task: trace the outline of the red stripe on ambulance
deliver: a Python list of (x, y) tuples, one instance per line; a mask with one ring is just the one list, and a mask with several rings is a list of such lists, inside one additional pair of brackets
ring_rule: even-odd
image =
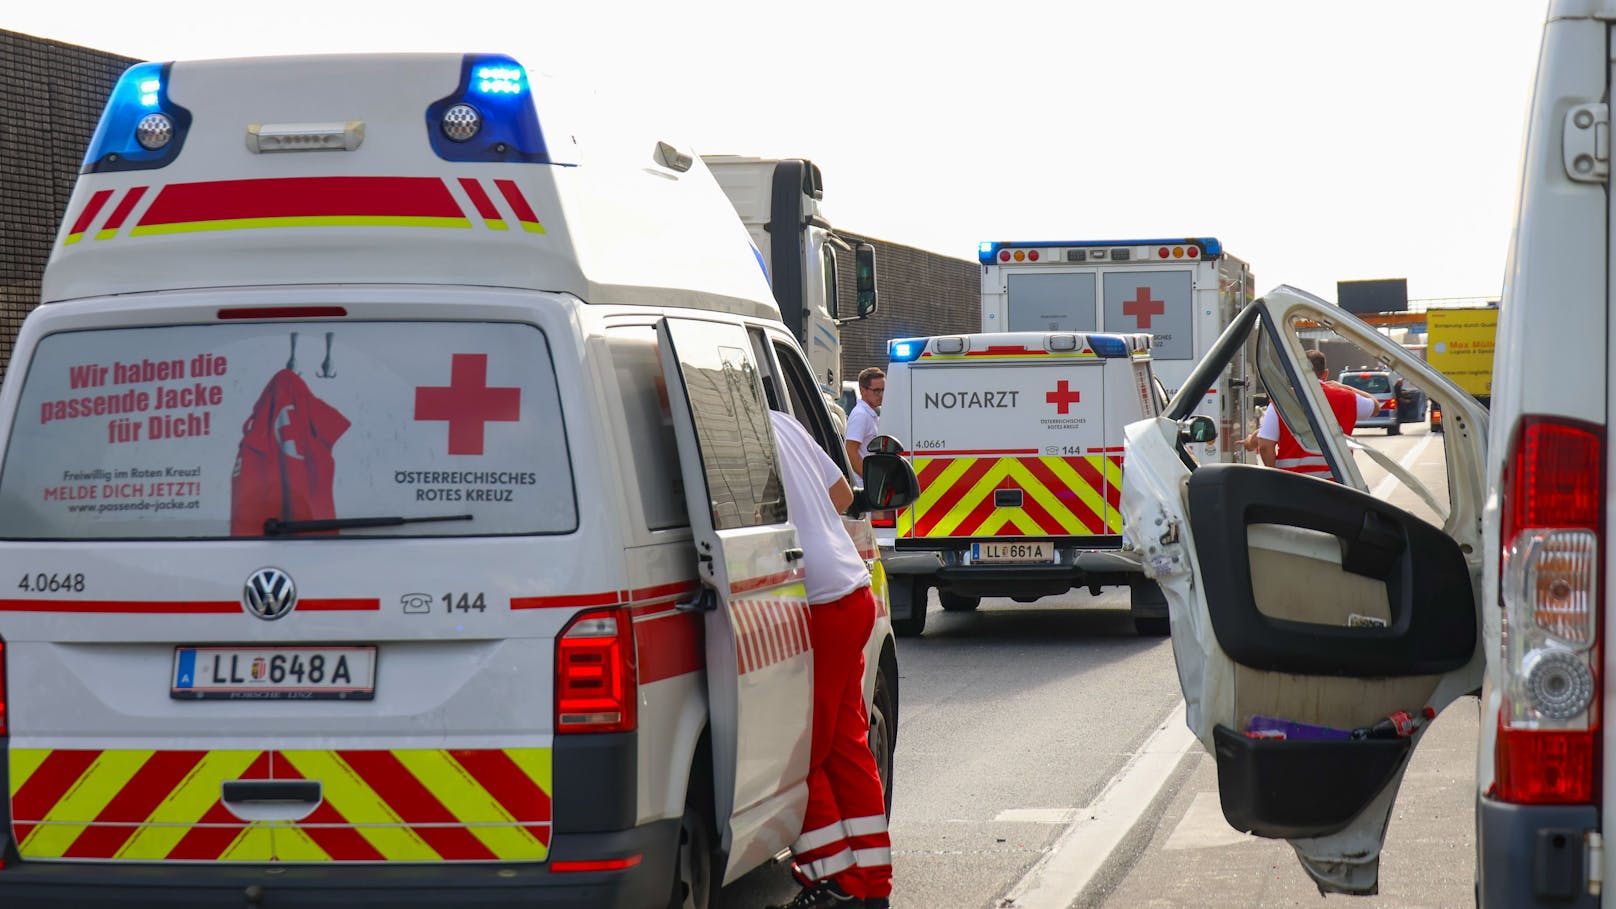
[(138, 223), (141, 227), (228, 220), (341, 216), (463, 218), (465, 214), (440, 177), (416, 177), (351, 176), (347, 177), (298, 177), (171, 184), (163, 188)]

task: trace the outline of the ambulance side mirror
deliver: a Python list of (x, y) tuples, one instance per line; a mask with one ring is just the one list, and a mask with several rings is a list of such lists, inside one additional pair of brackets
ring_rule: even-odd
[(1204, 415), (1195, 415), (1180, 425), (1180, 441), (1194, 444), (1214, 442), (1217, 438), (1217, 426), (1211, 417)]
[(871, 453), (863, 459), (863, 487), (854, 491), (854, 498), (846, 513), (850, 516), (859, 516), (874, 510), (904, 509), (918, 498), (919, 491), (918, 480), (911, 466), (897, 454)]
[(876, 435), (866, 446), (866, 452), (890, 455), (901, 455), (903, 451), (903, 445), (898, 439), (889, 435)]

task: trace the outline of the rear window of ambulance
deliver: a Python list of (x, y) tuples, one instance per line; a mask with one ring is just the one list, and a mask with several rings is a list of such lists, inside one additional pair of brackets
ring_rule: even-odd
[(43, 338), (30, 361), (0, 472), (0, 537), (11, 539), (137, 539), (258, 537), (279, 530), (281, 535), (408, 536), (555, 534), (577, 529), (577, 505), (551, 354), (542, 331), (515, 323), (418, 322), (279, 323), (172, 326), (64, 332)]

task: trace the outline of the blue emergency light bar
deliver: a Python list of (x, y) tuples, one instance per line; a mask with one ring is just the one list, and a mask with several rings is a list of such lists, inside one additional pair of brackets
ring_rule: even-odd
[(900, 339), (889, 341), (889, 362), (908, 362), (918, 359), (926, 349), (926, 339)]
[[(428, 133), (433, 151), (446, 161), (464, 162), (553, 163), (539, 125), (530, 83), (524, 67), (507, 55), (468, 54), (464, 58), (459, 86), (452, 94), (432, 103), (426, 110)], [(480, 126), (472, 138), (460, 142), (450, 138), (441, 127), (446, 112), (460, 104), (469, 105), (480, 118)]]
[(1103, 358), (1125, 358), (1130, 356), (1129, 345), (1125, 339), (1116, 335), (1090, 334), (1086, 336), (1090, 348), (1099, 356)]
[[(114, 87), (86, 151), (81, 170), (85, 174), (160, 168), (179, 155), (192, 119), (190, 112), (170, 101), (167, 92), (170, 63), (148, 62), (133, 65), (125, 71)], [(137, 131), (140, 124), (152, 115), (166, 116), (171, 134), (160, 147), (150, 148), (140, 143)]]
[(979, 245), (979, 261), (983, 264), (997, 264), (998, 251), (1006, 249), (1093, 248), (1175, 245), (1195, 245), (1201, 250), (1201, 258), (1214, 258), (1221, 255), (1221, 242), (1215, 238), (1205, 237), (1178, 238), (1063, 241), (982, 241)]

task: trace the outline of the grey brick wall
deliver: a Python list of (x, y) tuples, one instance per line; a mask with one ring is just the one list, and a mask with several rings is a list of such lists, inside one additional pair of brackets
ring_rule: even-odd
[[(880, 306), (872, 318), (843, 325), (843, 379), (850, 382), (866, 366), (888, 364), (886, 346), (889, 339), (978, 331), (980, 324), (980, 265), (975, 261), (951, 257), (840, 230), (846, 236), (867, 240), (875, 245)], [(838, 305), (841, 312), (856, 311), (852, 268), (839, 269)]]
[(138, 60), (0, 29), (0, 80), (8, 87), (6, 124), (0, 131), (0, 367), (8, 362), (21, 321), (39, 301), (41, 275), (85, 151), (106, 99), (123, 70)]

